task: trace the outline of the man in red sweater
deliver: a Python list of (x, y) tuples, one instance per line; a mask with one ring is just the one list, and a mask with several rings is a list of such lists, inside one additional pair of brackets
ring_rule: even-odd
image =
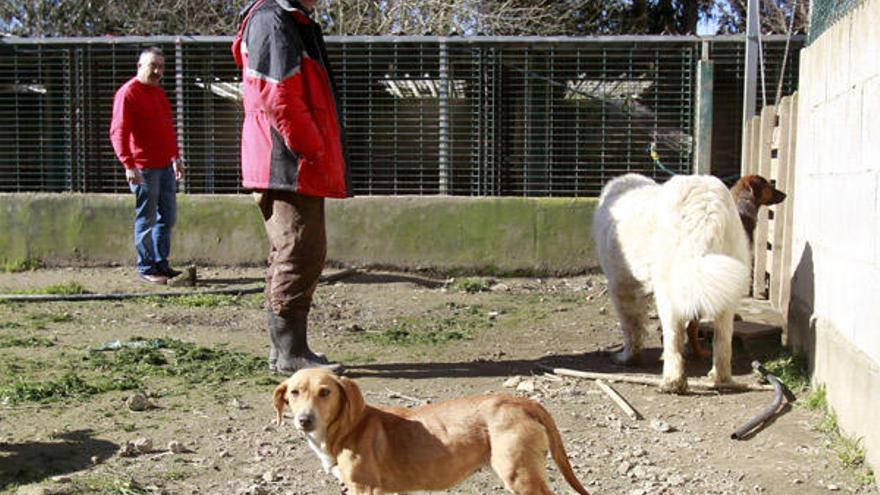
[(183, 179), (184, 167), (179, 153), (170, 104), (160, 83), (165, 67), (164, 55), (159, 47), (150, 47), (140, 51), (136, 76), (120, 87), (114, 97), (110, 137), (115, 153), (124, 167), (127, 182), (136, 199), (134, 230), (134, 242), (137, 255), (137, 269), (141, 280), (154, 284), (166, 284), (168, 279), (181, 274), (169, 266), (168, 259), (170, 251), (171, 231), (176, 219), (176, 181)]

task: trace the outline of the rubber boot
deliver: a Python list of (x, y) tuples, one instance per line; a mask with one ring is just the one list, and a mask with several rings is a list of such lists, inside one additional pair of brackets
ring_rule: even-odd
[(268, 359), (268, 367), (270, 371), (276, 371), (277, 355), (277, 350), (274, 345), (274, 343), (271, 343)]
[[(270, 371), (275, 371), (278, 357), (278, 353), (273, 342), (273, 344), (270, 344), (270, 349), (268, 359), (268, 367)], [(324, 354), (319, 352), (315, 352), (314, 355), (317, 356), (317, 360), (322, 364), (329, 364), (329, 361)]]
[[(283, 317), (270, 310), (268, 314), (268, 323), (269, 331), (276, 357), (274, 369), (276, 373), (288, 375), (305, 368), (326, 368), (339, 373), (343, 368), (337, 363), (329, 363), (324, 356), (313, 352), (309, 349), (307, 341), (307, 313), (299, 313), (289, 317)], [(272, 354), (270, 350), (270, 367)]]

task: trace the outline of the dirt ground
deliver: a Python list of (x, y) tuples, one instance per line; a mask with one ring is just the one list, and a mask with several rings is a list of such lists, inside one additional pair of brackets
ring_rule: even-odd
[[(539, 364), (587, 371), (660, 374), (659, 337), (652, 331), (644, 366), (635, 369), (614, 366), (608, 357), (621, 343), (616, 317), (604, 291), (604, 278), (598, 275), (549, 279), (461, 279), (454, 281), (403, 273), (360, 271), (318, 288), (311, 323), (311, 346), (344, 364), (371, 403), (406, 406), (470, 394), (503, 392), (528, 396), (541, 402), (557, 420), (576, 474), (593, 494), (808, 494), (835, 491), (866, 494), (873, 489), (858, 483), (828, 447), (819, 413), (796, 404), (774, 422), (745, 441), (730, 440), (731, 433), (772, 401), (772, 392), (660, 394), (653, 387), (622, 383), (613, 385), (645, 418), (630, 420), (592, 381), (545, 375)], [(343, 492), (291, 426), (275, 427), (270, 394), (279, 379), (262, 368), (268, 345), (260, 294), (180, 299), (162, 298), (68, 302), (0, 302), (0, 493), (338, 494)], [(118, 340), (123, 348), (135, 337), (175, 339), (238, 356), (246, 366), (210, 370), (204, 379), (178, 366), (145, 361), (127, 365), (131, 375), (118, 375), (112, 363), (123, 363), (114, 350), (89, 351)], [(0, 294), (74, 283), (92, 293), (172, 290), (138, 283), (129, 267), (48, 269), (19, 273), (0, 273)], [(263, 275), (260, 268), (199, 267), (202, 288), (257, 288)], [(491, 470), (485, 468), (448, 493), (461, 494), (504, 493), (501, 483)], [(735, 347), (734, 368), (738, 381), (753, 382), (748, 363), (778, 349), (742, 345)], [(548, 457), (548, 472), (555, 494), (573, 493)], [(125, 400), (140, 391), (157, 407), (133, 412)], [(705, 376), (709, 363), (689, 359), (689, 377)], [(148, 439), (153, 447), (133, 452), (127, 442)], [(103, 380), (113, 383), (107, 392), (88, 387)], [(184, 449), (179, 454), (168, 450), (172, 440)], [(111, 364), (98, 367), (96, 353)], [(130, 390), (119, 384), (127, 380), (138, 385)]]

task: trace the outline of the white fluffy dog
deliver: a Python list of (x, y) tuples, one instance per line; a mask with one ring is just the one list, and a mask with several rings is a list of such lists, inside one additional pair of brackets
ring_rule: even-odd
[(687, 389), (683, 353), (686, 326), (689, 320), (705, 317), (714, 319), (713, 366), (710, 376), (716, 386), (732, 381), (731, 354), (734, 312), (741, 297), (746, 293), (750, 278), (748, 241), (730, 192), (719, 179), (711, 176), (679, 175), (661, 185), (642, 175), (628, 174), (611, 180), (603, 189), (593, 223), (593, 233), (601, 266), (608, 280), (608, 291), (619, 316), (624, 336), (624, 349), (613, 357), (620, 364), (631, 364), (639, 360), (648, 305), (647, 296), (653, 292), (663, 332), (663, 379), (660, 390), (681, 393)]

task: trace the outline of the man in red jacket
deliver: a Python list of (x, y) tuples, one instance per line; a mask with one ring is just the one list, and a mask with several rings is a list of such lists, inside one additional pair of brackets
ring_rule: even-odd
[(165, 65), (164, 55), (159, 47), (150, 47), (140, 51), (136, 76), (120, 87), (114, 97), (110, 136), (115, 153), (125, 169), (126, 180), (135, 196), (136, 208), (134, 227), (134, 240), (137, 257), (137, 268), (140, 278), (148, 283), (163, 284), (180, 273), (169, 266), (171, 231), (176, 219), (176, 181), (182, 180), (184, 169), (179, 153), (170, 104), (160, 84)]
[(264, 221), (270, 246), (265, 293), (271, 342), (269, 366), (278, 373), (289, 374), (303, 368), (318, 367), (340, 368), (309, 348), (307, 341), (307, 321), (313, 295), (325, 262), (326, 246), (324, 197), (343, 198), (350, 196), (349, 175), (344, 155), (341, 122), (321, 27), (311, 16), (318, 0), (256, 0), (246, 7), (232, 49), (236, 64), (242, 68), (244, 118), (241, 140), (243, 186), (253, 190)]

